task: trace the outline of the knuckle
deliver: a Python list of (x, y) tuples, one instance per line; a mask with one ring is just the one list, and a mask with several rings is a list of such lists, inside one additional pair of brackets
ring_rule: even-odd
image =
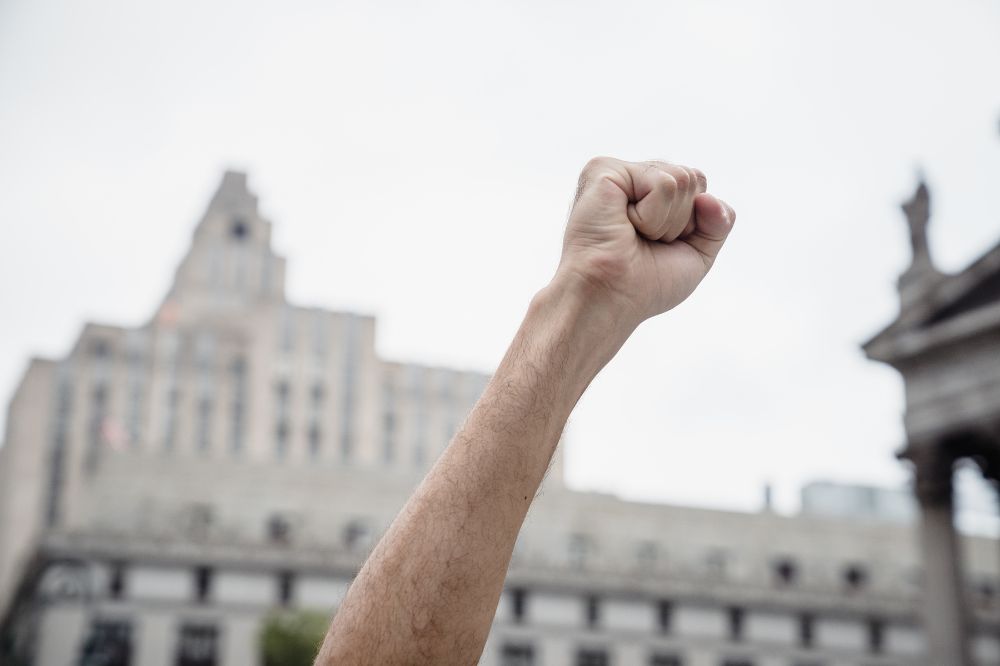
[(590, 159), (584, 166), (580, 174), (577, 185), (576, 200), (579, 200), (581, 195), (591, 184), (600, 179), (602, 175), (607, 173), (610, 169), (611, 158), (603, 156), (598, 156)]
[(680, 169), (673, 176), (676, 181), (678, 189), (685, 191), (688, 190), (691, 184), (691, 177), (686, 169)]
[(671, 197), (677, 192), (681, 185), (676, 177), (668, 173), (658, 170), (656, 178), (657, 179), (656, 186), (659, 189), (667, 195), (667, 197)]
[(610, 167), (611, 161), (610, 157), (599, 156), (597, 157), (591, 157), (583, 167), (583, 169), (580, 173), (580, 180), (592, 180), (596, 176), (607, 171)]

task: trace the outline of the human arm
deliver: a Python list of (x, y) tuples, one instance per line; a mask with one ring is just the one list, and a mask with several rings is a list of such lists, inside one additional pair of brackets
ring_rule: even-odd
[(567, 418), (586, 387), (643, 320), (674, 307), (692, 292), (711, 266), (736, 217), (727, 205), (705, 192), (707, 184), (699, 171), (658, 162), (632, 163), (602, 158), (590, 161), (583, 173), (566, 231), (560, 263), (552, 282), (536, 294), (502, 362), (467, 420), (379, 542), (357, 576), (332, 623), (315, 664), (474, 664), (479, 659), (497, 604), (517, 534), (544, 475)]

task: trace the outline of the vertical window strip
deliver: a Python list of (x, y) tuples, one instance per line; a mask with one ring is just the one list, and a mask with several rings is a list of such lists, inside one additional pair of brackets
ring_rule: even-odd
[(241, 356), (234, 359), (231, 367), (232, 395), (231, 414), (230, 449), (233, 454), (239, 454), (244, 446), (246, 406), (247, 392), (247, 366), (245, 358)]
[(61, 515), (61, 503), (65, 473), (66, 457), (72, 410), (73, 388), (68, 370), (64, 364), (59, 369), (54, 409), (55, 415), (51, 446), (51, 456), (49, 460), (49, 476), (46, 497), (46, 524), (51, 527), (59, 523)]
[(130, 338), (128, 345), (128, 399), (126, 421), (128, 442), (130, 447), (135, 448), (139, 447), (142, 431), (142, 414), (143, 392), (147, 379), (145, 371), (145, 363), (147, 351), (146, 339), (143, 334), (136, 332)]
[(355, 388), (358, 359), (359, 320), (355, 315), (347, 314), (345, 318), (345, 336), (344, 343), (342, 407), (341, 422), (341, 459), (346, 463), (351, 461), (354, 451)]

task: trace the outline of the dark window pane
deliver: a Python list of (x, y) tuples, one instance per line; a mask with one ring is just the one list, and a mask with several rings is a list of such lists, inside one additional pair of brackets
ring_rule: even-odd
[(520, 588), (516, 588), (511, 591), (512, 612), (513, 618), (516, 623), (520, 623), (524, 621), (525, 617), (526, 595), (526, 591)]
[(108, 596), (113, 599), (121, 599), (125, 592), (125, 581), (124, 577), (125, 571), (125, 566), (122, 562), (111, 563), (110, 568), (108, 584)]
[(814, 640), (813, 616), (806, 614), (800, 617), (799, 627), (800, 643), (802, 647), (812, 647)]
[(279, 574), (278, 586), (279, 588), (279, 601), (280, 605), (285, 606), (289, 605), (293, 601), (294, 579), (294, 573), (285, 571)]
[(672, 619), (672, 614), (673, 608), (671, 602), (667, 600), (660, 600), (657, 607), (658, 615), (658, 624), (659, 630), (663, 633), (668, 633), (671, 631)]
[(599, 625), (600, 617), (599, 599), (595, 596), (587, 597), (586, 608), (586, 618), (587, 626), (592, 629), (597, 627)]
[(83, 645), (79, 662), (79, 666), (131, 666), (131, 626), (127, 621), (113, 620), (95, 620), (92, 625), (90, 632)]
[(867, 571), (863, 566), (855, 564), (847, 567), (844, 571), (844, 581), (847, 588), (850, 591), (858, 590), (864, 587), (868, 581), (868, 575)]
[(197, 602), (206, 602), (210, 596), (212, 579), (212, 569), (208, 567), (198, 567), (195, 571), (195, 593)]
[(582, 649), (578, 652), (576, 662), (577, 666), (609, 666), (610, 662), (609, 656), (607, 651), (602, 649), (591, 649)]
[(883, 651), (884, 635), (884, 623), (878, 619), (870, 619), (868, 625), (869, 647), (872, 653), (878, 654)]
[(775, 579), (777, 583), (784, 585), (790, 585), (796, 582), (798, 574), (798, 568), (796, 562), (789, 558), (781, 558), (775, 562), (774, 567)]
[(733, 607), (729, 609), (729, 619), (730, 639), (735, 642), (743, 640), (744, 626), (744, 609), (737, 607)]
[(208, 625), (193, 625), (189, 624), (181, 627), (177, 648), (176, 666), (216, 666), (218, 649), (218, 632), (216, 627)]
[(501, 666), (533, 666), (535, 662), (533, 646), (525, 644), (508, 644), (503, 646), (501, 653), (501, 658), (500, 662)]

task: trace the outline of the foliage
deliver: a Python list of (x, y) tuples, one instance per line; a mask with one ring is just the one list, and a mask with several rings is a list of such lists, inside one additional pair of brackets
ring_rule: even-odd
[(260, 643), (263, 666), (311, 666), (324, 636), (329, 623), (329, 618), (321, 613), (302, 611), (279, 611), (271, 614), (264, 620), (260, 633)]

